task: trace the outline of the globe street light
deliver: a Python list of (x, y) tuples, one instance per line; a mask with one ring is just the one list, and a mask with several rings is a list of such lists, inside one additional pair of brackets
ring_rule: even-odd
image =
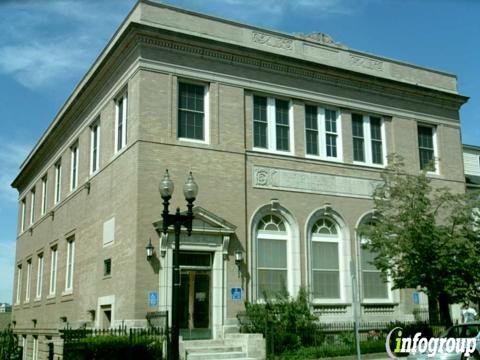
[(177, 207), (175, 214), (169, 214), (169, 202), (172, 196), (174, 189), (174, 184), (169, 175), (167, 169), (163, 178), (159, 185), (159, 191), (162, 198), (164, 208), (162, 213), (163, 225), (163, 233), (167, 234), (169, 226), (174, 226), (175, 242), (173, 252), (172, 292), (172, 329), (170, 349), (171, 353), (170, 359), (175, 360), (179, 360), (179, 328), (180, 312), (178, 306), (178, 302), (180, 291), (180, 267), (179, 260), (181, 227), (184, 226), (189, 237), (192, 231), (193, 211), (193, 204), (198, 192), (198, 186), (194, 180), (191, 171), (183, 189), (184, 196), (187, 202), (187, 214), (180, 214), (180, 208)]

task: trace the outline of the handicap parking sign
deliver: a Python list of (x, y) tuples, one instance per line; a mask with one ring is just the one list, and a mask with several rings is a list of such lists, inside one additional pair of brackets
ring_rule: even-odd
[(242, 289), (239, 287), (234, 287), (236, 288), (231, 288), (231, 299), (235, 301), (241, 300), (242, 298)]
[(149, 292), (148, 299), (149, 297), (149, 305), (150, 307), (154, 307), (158, 305), (158, 292), (152, 291), (153, 292)]

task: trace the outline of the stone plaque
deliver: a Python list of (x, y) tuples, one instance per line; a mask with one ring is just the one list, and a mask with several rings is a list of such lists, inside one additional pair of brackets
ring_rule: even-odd
[(296, 191), (341, 196), (363, 198), (371, 198), (375, 187), (381, 183), (381, 181), (344, 176), (282, 169), (274, 168), (253, 166), (253, 186), (259, 188), (263, 188)]

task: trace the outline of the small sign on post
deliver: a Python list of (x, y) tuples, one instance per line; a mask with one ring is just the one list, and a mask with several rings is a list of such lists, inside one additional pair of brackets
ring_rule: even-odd
[(412, 295), (412, 300), (414, 305), (419, 305), (420, 303), (420, 296), (419, 292), (414, 292)]
[(231, 288), (231, 298), (233, 301), (237, 301), (242, 300), (242, 289), (239, 287), (233, 287), (235, 288)]
[(149, 307), (156, 307), (158, 304), (158, 292), (154, 291), (150, 291), (148, 295)]

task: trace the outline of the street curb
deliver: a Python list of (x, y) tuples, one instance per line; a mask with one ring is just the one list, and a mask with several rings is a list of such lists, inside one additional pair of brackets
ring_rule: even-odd
[[(370, 354), (362, 354), (361, 357), (362, 360), (369, 360), (380, 359), (385, 360), (383, 359), (388, 359), (388, 355), (385, 353), (372, 353)], [(358, 356), (354, 355), (349, 355), (351, 356), (330, 357), (320, 358), (317, 360), (356, 360)]]

